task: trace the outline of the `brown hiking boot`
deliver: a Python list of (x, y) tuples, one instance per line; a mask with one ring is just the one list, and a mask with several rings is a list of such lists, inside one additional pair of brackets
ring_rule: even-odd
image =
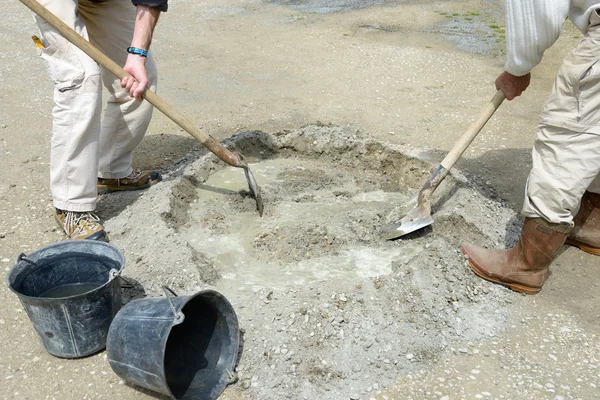
[(563, 225), (549, 223), (541, 218), (526, 218), (524, 223), (519, 241), (513, 248), (505, 250), (488, 250), (468, 243), (462, 246), (462, 252), (469, 257), (468, 262), (472, 270), (479, 276), (487, 280), (507, 286), (516, 291), (528, 294), (535, 294), (539, 292), (547, 277), (547, 269), (564, 243), (571, 227)]
[(108, 238), (104, 229), (100, 222), (99, 218), (94, 214), (90, 212), (81, 212), (65, 211), (56, 209), (55, 219), (67, 236), (67, 239), (75, 239), (73, 240), (85, 239), (96, 240), (108, 242)]
[(586, 191), (582, 198), (580, 208), (578, 213), (574, 218), (574, 227), (567, 239), (566, 244), (578, 247), (582, 250), (595, 255), (600, 255), (600, 194), (590, 192)]
[(97, 187), (98, 194), (104, 194), (117, 191), (128, 191), (145, 189), (161, 181), (162, 177), (158, 171), (148, 170), (143, 171), (135, 170), (128, 176), (120, 179), (108, 179), (98, 178)]

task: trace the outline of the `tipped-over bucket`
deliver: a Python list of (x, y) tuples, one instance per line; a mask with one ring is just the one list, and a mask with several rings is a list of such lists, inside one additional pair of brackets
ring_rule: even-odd
[(164, 288), (166, 297), (138, 299), (127, 304), (116, 316), (110, 328), (107, 341), (107, 352), (108, 360), (114, 372), (125, 380), (145, 388), (170, 396), (175, 399), (198, 399), (207, 400), (216, 399), (234, 378), (234, 371), (239, 348), (239, 331), (237, 317), (231, 305), (223, 295), (213, 290), (203, 290), (191, 296), (176, 296), (169, 288)]
[(118, 277), (124, 265), (124, 256), (117, 248), (107, 243), (89, 240), (63, 241), (42, 248), (27, 255), (21, 254), (7, 276), (7, 283), (10, 289), (17, 294), (45, 348), (52, 355), (64, 358), (78, 358), (98, 352), (105, 347), (107, 335), (111, 321), (121, 306), (120, 280)]

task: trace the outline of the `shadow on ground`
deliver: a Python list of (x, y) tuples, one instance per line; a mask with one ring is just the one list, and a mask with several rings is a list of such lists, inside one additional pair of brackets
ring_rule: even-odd
[(203, 146), (194, 138), (188, 135), (167, 134), (163, 134), (147, 135), (140, 144), (134, 151), (134, 164), (135, 168), (144, 169), (157, 169), (163, 171), (168, 170), (183, 157), (189, 154), (203, 149)]
[[(522, 207), (525, 185), (531, 166), (531, 149), (502, 149), (489, 151), (477, 158), (463, 158), (459, 160), (455, 167), (461, 171), (468, 179), (470, 185), (485, 197), (494, 200), (500, 199), (506, 202), (507, 206), (519, 213)], [(448, 153), (437, 150), (426, 152), (426, 158), (431, 162), (438, 165)]]
[[(518, 240), (521, 229), (523, 218), (520, 214), (522, 208), (525, 185), (531, 166), (531, 151), (527, 149), (502, 149), (489, 151), (477, 158), (463, 158), (459, 160), (456, 166), (467, 178), (468, 182), (463, 185), (478, 191), (483, 196), (493, 201), (501, 200), (510, 208), (515, 211), (515, 216), (506, 224), (505, 247), (512, 247)], [(448, 153), (436, 150), (426, 152), (425, 157), (434, 164), (440, 163)], [(456, 186), (442, 197), (433, 207), (433, 212), (439, 209), (455, 192), (461, 186)]]
[(130, 302), (137, 299), (144, 298), (147, 296), (146, 292), (144, 288), (140, 282), (130, 277), (121, 276), (121, 286), (122, 304), (125, 305)]
[[(147, 135), (134, 152), (134, 168), (145, 170), (149, 169), (157, 170), (163, 174), (170, 172), (182, 165), (189, 164), (199, 157), (200, 152), (203, 150), (203, 146), (193, 138), (179, 135), (167, 134)], [(123, 192), (115, 192), (99, 196), (96, 212), (101, 216), (103, 220), (108, 220), (118, 215), (130, 205), (134, 203), (145, 191), (140, 189), (139, 191)]]

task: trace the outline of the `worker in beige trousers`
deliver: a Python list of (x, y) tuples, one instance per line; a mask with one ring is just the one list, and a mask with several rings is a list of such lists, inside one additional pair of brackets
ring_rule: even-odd
[[(134, 171), (132, 164), (132, 152), (142, 139), (149, 124), (154, 107), (140, 97), (146, 87), (156, 91), (157, 73), (153, 59), (148, 52), (154, 28), (161, 13), (167, 10), (167, 0), (41, 0), (43, 6), (125, 69), (131, 75), (121, 80), (100, 66), (43, 20), (36, 16), (36, 21), (42, 39), (37, 42), (39, 54), (44, 61), (54, 84), (54, 99), (50, 170), (52, 198), (56, 211), (56, 219), (69, 239), (84, 239), (109, 240), (100, 221), (94, 213), (98, 194), (114, 191), (143, 189), (161, 180), (161, 175), (156, 171)], [(103, 84), (109, 93), (103, 119), (101, 120)]]
[(526, 184), (523, 212), (525, 219), (519, 241), (513, 248), (506, 250), (487, 250), (468, 243), (463, 246), (463, 251), (468, 257), (470, 266), (476, 274), (487, 280), (505, 285), (517, 291), (532, 294), (539, 292), (546, 279), (549, 266), (565, 242), (595, 255), (600, 255), (600, 2), (596, 0), (534, 0), (526, 2), (519, 0), (507, 0), (507, 60), (504, 71), (496, 81), (497, 89), (502, 90), (509, 101), (518, 96), (529, 86), (531, 69), (540, 62), (544, 51), (556, 41), (566, 16), (585, 34), (578, 47), (565, 58), (559, 70), (551, 93), (541, 113), (532, 155), (533, 165)]

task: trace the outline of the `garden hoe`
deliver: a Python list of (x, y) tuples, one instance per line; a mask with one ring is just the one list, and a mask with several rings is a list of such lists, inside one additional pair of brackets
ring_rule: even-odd
[(486, 123), (504, 100), (505, 96), (503, 92), (498, 91), (492, 99), (484, 108), (477, 119), (462, 136), (443, 160), (440, 165), (423, 186), (418, 195), (418, 204), (407, 215), (381, 231), (381, 237), (386, 240), (395, 239), (428, 226), (434, 222), (431, 216), (431, 198), (433, 193), (448, 174), (450, 170), (458, 160)]
[[(191, 121), (181, 114), (155, 93), (150, 90), (146, 89), (143, 96), (146, 100), (185, 130), (224, 162), (234, 167), (243, 168), (250, 191), (256, 201), (259, 214), (263, 215), (263, 204), (260, 190), (254, 177), (247, 164), (240, 155), (235, 154), (226, 148), (219, 142), (196, 127)], [(27, 7), (53, 27), (64, 37), (84, 52), (99, 64), (121, 79), (129, 75), (122, 68), (104, 54), (35, 0), (19, 0)]]

